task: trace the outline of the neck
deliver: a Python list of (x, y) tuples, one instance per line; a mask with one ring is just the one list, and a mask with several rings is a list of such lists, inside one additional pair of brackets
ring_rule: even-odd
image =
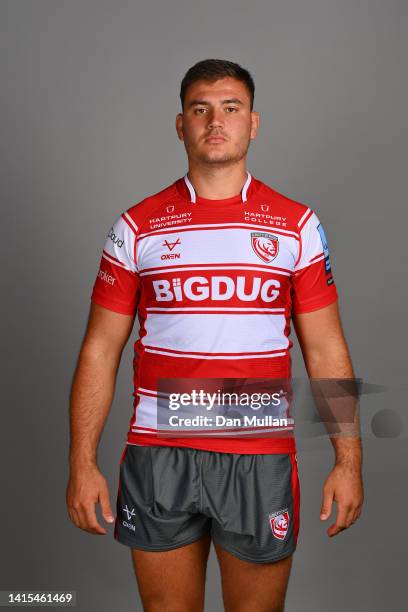
[(187, 175), (189, 180), (193, 186), (196, 193), (199, 197), (208, 199), (221, 200), (235, 196), (240, 193), (247, 179), (247, 171), (244, 164), (240, 164), (227, 167), (211, 167), (209, 168), (195, 167), (190, 164)]

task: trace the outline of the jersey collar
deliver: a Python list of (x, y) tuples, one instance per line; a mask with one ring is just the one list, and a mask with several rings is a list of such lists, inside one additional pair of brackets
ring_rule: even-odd
[[(197, 195), (195, 190), (186, 173), (183, 178), (184, 179), (184, 183), (188, 190), (190, 198), (191, 203), (197, 203), (197, 199), (201, 199)], [(241, 191), (241, 200), (244, 204), (247, 200), (248, 195), (248, 191), (251, 185), (252, 179), (251, 175), (247, 170), (247, 178), (245, 182)]]

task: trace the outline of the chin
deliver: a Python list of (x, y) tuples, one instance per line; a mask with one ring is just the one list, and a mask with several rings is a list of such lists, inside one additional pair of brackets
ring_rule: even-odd
[(224, 151), (220, 150), (213, 150), (211, 151), (205, 151), (198, 155), (201, 160), (209, 162), (224, 161), (229, 161), (234, 159), (235, 155), (231, 154), (231, 152)]
[(212, 156), (201, 156), (199, 159), (203, 162), (209, 164), (220, 164), (231, 163), (235, 161), (233, 157), (224, 155), (216, 155)]

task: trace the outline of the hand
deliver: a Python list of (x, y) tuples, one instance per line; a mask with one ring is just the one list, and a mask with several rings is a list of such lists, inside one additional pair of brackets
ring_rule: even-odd
[(113, 523), (115, 519), (112, 512), (109, 496), (109, 492), (106, 480), (98, 469), (96, 465), (90, 465), (85, 467), (77, 468), (71, 472), (66, 493), (66, 500), (69, 517), (74, 524), (78, 527), (93, 534), (103, 535), (107, 533), (106, 531), (98, 522), (95, 511), (95, 504), (100, 502), (103, 517), (109, 523)]
[(362, 507), (364, 496), (360, 466), (357, 466), (352, 463), (338, 463), (332, 470), (326, 480), (323, 489), (323, 499), (320, 516), (320, 520), (325, 520), (331, 516), (333, 500), (337, 505), (337, 513), (336, 522), (329, 527), (327, 531), (328, 536), (331, 537), (350, 527), (361, 515)]

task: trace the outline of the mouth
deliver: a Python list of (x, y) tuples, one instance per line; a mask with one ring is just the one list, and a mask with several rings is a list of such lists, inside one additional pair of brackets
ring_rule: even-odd
[(215, 136), (210, 136), (205, 139), (206, 142), (211, 143), (219, 143), (227, 141), (225, 140), (227, 139), (223, 137), (218, 135), (213, 135)]

